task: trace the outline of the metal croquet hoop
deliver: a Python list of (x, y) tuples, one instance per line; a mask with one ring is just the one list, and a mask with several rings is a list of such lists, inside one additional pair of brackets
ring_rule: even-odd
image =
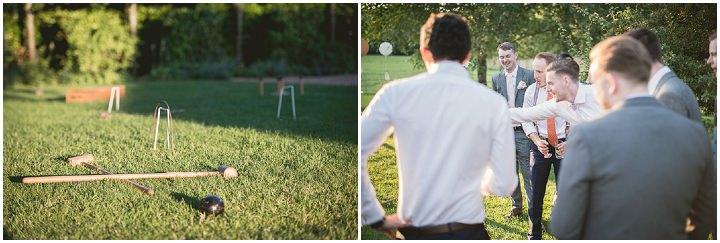
[(294, 90), (294, 86), (292, 85), (285, 85), (280, 91), (279, 95), (279, 99), (277, 113), (277, 118), (279, 119), (282, 106), (282, 97), (284, 96), (284, 92), (286, 89), (290, 89), (292, 105), (293, 119), (294, 120), (296, 120), (296, 111), (295, 107)]
[(115, 100), (116, 111), (119, 111), (120, 99), (120, 87), (118, 86), (112, 86), (111, 88), (109, 102), (108, 106), (107, 113), (111, 113), (112, 110), (113, 100)]
[(162, 107), (160, 102), (157, 104), (154, 113), (154, 138), (153, 149), (156, 150), (157, 148), (157, 142), (158, 136), (159, 126), (161, 115), (161, 111), (165, 109), (167, 119), (166, 132), (166, 143), (168, 149), (174, 149), (174, 135), (171, 124), (172, 122), (172, 113), (169, 105), (165, 100), (164, 102), (166, 107)]

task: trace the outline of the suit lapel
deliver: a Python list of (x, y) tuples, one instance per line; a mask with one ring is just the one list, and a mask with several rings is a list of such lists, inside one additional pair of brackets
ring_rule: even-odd
[(664, 84), (674, 76), (674, 73), (671, 71), (662, 76), (654, 90), (652, 95), (655, 96), (659, 91)]
[(509, 99), (509, 97), (507, 89), (507, 84), (506, 77), (504, 73), (504, 70), (501, 70), (499, 78), (498, 83), (500, 89), (499, 89), (502, 95), (507, 99)]

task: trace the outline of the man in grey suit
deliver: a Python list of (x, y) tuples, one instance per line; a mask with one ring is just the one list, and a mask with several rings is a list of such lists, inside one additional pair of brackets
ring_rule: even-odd
[[(523, 68), (517, 65), (517, 61), (518, 55), (516, 47), (510, 42), (503, 42), (497, 48), (501, 66), (503, 69), (500, 73), (492, 78), (493, 86), (493, 90), (499, 93), (508, 100), (508, 104), (510, 108), (519, 107), (523, 107), (525, 92), (528, 86), (535, 83), (534, 75), (532, 71)], [(530, 161), (530, 140), (525, 134), (522, 126), (518, 124), (513, 127), (515, 139), (517, 164), (522, 174), (525, 191), (529, 206), (532, 195)], [(519, 180), (518, 185), (511, 197), (512, 205), (511, 212), (506, 215), (508, 218), (522, 215), (522, 195)]]
[(658, 99), (663, 106), (679, 114), (702, 124), (701, 112), (695, 95), (688, 85), (683, 82), (671, 69), (662, 63), (660, 45), (656, 34), (652, 31), (642, 28), (636, 28), (624, 34), (641, 42), (648, 52), (652, 60), (651, 77), (648, 83), (648, 89), (651, 94)]
[[(646, 49), (635, 39), (625, 36), (615, 36), (599, 43), (591, 50), (589, 76), (595, 87), (595, 95), (602, 107), (609, 111), (603, 117), (574, 126), (568, 143), (559, 177), (563, 183), (559, 184), (558, 197), (550, 222), (551, 232), (559, 239), (693, 239), (707, 237), (716, 218), (716, 185), (714, 180), (709, 138), (701, 125), (662, 107), (658, 101), (647, 93), (647, 81), (650, 75), (651, 59)], [(689, 216), (694, 223), (696, 228), (689, 236), (685, 231), (686, 221)]]

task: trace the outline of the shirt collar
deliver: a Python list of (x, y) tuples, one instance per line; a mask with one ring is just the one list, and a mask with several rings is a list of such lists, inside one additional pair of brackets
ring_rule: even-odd
[(578, 88), (576, 96), (573, 102), (573, 104), (581, 104), (586, 102), (588, 93), (588, 89), (587, 91), (589, 85), (583, 84), (584, 83), (579, 83), (578, 86)]
[[(511, 74), (515, 77), (517, 77), (517, 73), (519, 68), (519, 64), (518, 66), (517, 63), (512, 73), (510, 73)], [(506, 72), (508, 71), (504, 70), (503, 71), (506, 77), (509, 76), (509, 73)]]
[(465, 68), (463, 65), (456, 61), (453, 61), (443, 60), (436, 63), (432, 64), (428, 70), (428, 73), (446, 73), (465, 76), (469, 76), (469, 72)]
[(664, 66), (664, 67), (658, 70), (651, 78), (648, 83), (648, 87), (649, 93), (651, 93), (652, 94), (656, 88), (660, 80), (663, 76), (671, 71), (671, 70), (668, 66)]

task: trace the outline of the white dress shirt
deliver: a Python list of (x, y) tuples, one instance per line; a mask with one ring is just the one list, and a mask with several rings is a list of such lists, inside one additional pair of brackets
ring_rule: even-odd
[[(535, 106), (547, 102), (547, 92), (546, 87), (540, 87), (537, 93), (537, 97), (535, 97), (535, 91), (537, 87), (537, 81), (528, 87), (526, 92), (525, 92), (523, 108), (527, 108)], [(541, 121), (522, 123), (523, 129), (526, 135), (528, 135), (534, 132), (540, 134), (538, 135), (544, 138), (548, 138), (548, 133), (547, 120), (541, 120)], [(567, 124), (563, 118), (559, 117), (555, 117), (555, 127), (557, 138), (560, 139), (565, 138), (565, 129)]]
[(576, 96), (573, 103), (566, 101), (556, 102), (555, 98), (546, 102), (530, 108), (514, 108), (510, 109), (510, 116), (515, 124), (528, 122), (532, 122), (546, 120), (553, 117), (558, 117), (562, 118), (572, 125), (575, 125), (581, 122), (593, 119), (602, 115), (603, 111), (596, 99), (593, 97), (594, 87), (580, 82)]
[(663, 76), (671, 71), (671, 70), (668, 66), (664, 66), (664, 67), (658, 70), (651, 78), (648, 83), (648, 88), (649, 94), (653, 94), (660, 80)]
[(362, 224), (366, 225), (379, 221), (384, 215), (384, 210), (377, 198), (368, 173), (367, 160), (384, 142), (388, 136), (394, 132), (399, 176), (399, 198), (397, 213), (401, 219), (412, 221), (413, 226), (419, 227), (437, 225), (454, 222), (472, 224), (483, 222), (485, 215), (483, 194), (510, 195), (517, 185), (517, 177), (515, 161), (515, 143), (507, 104), (502, 96), (471, 79), (467, 70), (457, 62), (441, 61), (425, 73), (407, 79), (394, 81), (387, 84), (376, 94), (362, 115), (361, 122), (361, 206)]

